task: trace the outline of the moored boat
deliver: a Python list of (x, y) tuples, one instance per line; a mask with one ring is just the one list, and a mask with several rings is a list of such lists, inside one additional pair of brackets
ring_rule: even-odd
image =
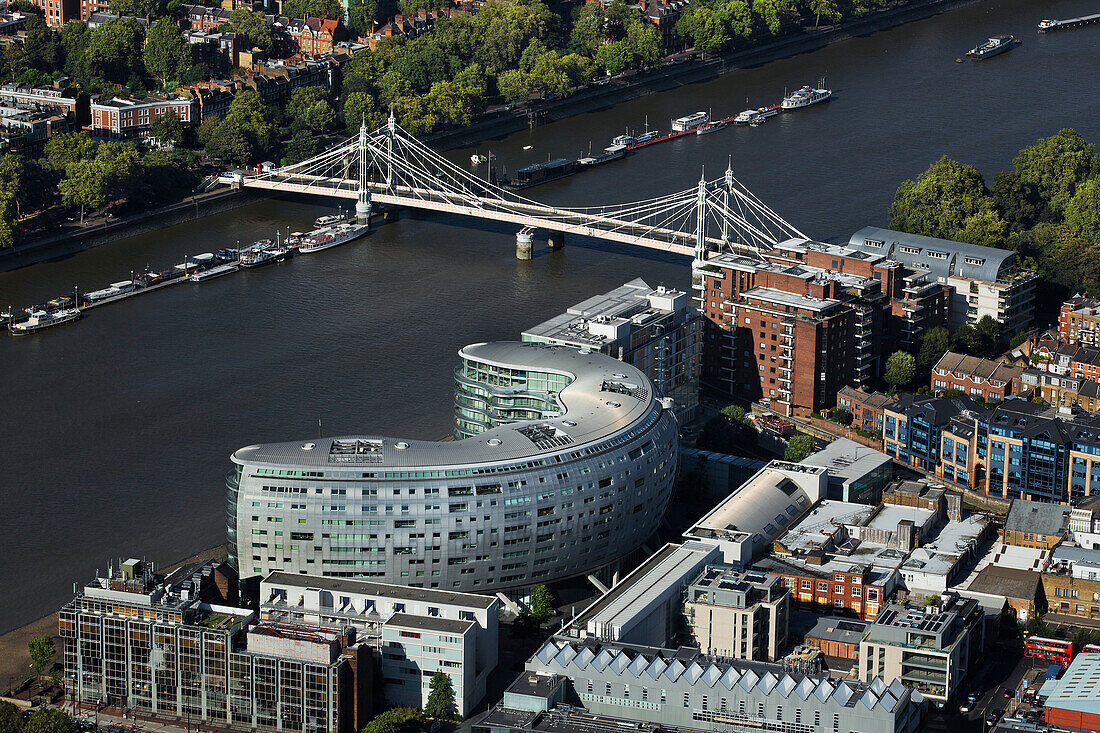
[(674, 133), (686, 133), (706, 124), (709, 120), (709, 116), (707, 112), (700, 111), (693, 114), (678, 118), (673, 120), (671, 124), (671, 128)]
[(801, 108), (826, 101), (830, 99), (832, 94), (831, 90), (824, 88), (815, 88), (811, 86), (805, 86), (782, 100), (781, 108), (784, 110), (792, 110)]
[(1011, 49), (1015, 44), (1014, 36), (1010, 35), (1003, 35), (1001, 36), (991, 37), (985, 42), (980, 44), (966, 53), (968, 56), (975, 60), (979, 60), (991, 57), (1005, 52)]
[(319, 228), (336, 224), (346, 221), (349, 217), (350, 211), (346, 212), (341, 209), (337, 214), (327, 215), (316, 218), (314, 222), (314, 227)]
[(303, 237), (298, 245), (299, 252), (306, 253), (319, 251), (337, 246), (365, 235), (369, 230), (369, 226), (364, 224), (341, 224), (336, 226), (311, 232)]
[(191, 275), (189, 279), (192, 282), (199, 283), (238, 271), (237, 265), (222, 264)]
[(748, 124), (757, 116), (758, 112), (757, 110), (750, 109), (740, 112), (734, 119), (734, 124)]
[(725, 129), (728, 125), (725, 121), (717, 121), (716, 122), (712, 122), (696, 129), (696, 135), (702, 135), (707, 134)]
[(8, 324), (9, 330), (13, 335), (27, 335), (77, 320), (82, 316), (79, 308), (68, 308), (50, 312), (39, 310), (32, 311), (27, 320), (17, 323), (12, 322)]

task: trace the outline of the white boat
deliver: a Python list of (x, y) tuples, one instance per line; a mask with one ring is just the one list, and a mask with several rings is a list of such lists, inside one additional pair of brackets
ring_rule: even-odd
[(693, 114), (678, 118), (672, 121), (671, 126), (672, 131), (680, 133), (688, 132), (706, 124), (709, 119), (708, 113), (700, 111)]
[(758, 110), (748, 109), (750, 110), (745, 110), (738, 114), (734, 119), (735, 124), (748, 124), (755, 118), (758, 113)]
[(805, 86), (788, 97), (784, 98), (781, 106), (783, 110), (790, 110), (797, 109), (826, 101), (831, 98), (831, 90), (823, 88), (816, 88), (809, 86)]
[(635, 138), (634, 143), (637, 144), (644, 143), (659, 137), (660, 133), (656, 130), (652, 130), (643, 133)]
[(636, 141), (634, 137), (628, 134), (625, 134), (613, 137), (611, 142), (612, 146), (629, 146), (635, 143)]
[(37, 310), (32, 311), (28, 319), (19, 323), (9, 323), (9, 330), (14, 335), (26, 335), (35, 333), (43, 330), (79, 319), (82, 313), (79, 308), (71, 308), (49, 312)]
[(487, 160), (486, 156), (474, 153), (470, 157), (471, 164), (475, 165), (475, 166), (486, 162)]
[(366, 224), (353, 224), (347, 223), (311, 232), (302, 239), (298, 247), (300, 253), (304, 253), (320, 251), (351, 241), (366, 234), (370, 230)]
[(780, 113), (781, 109), (781, 105), (772, 105), (770, 106), (762, 107), (755, 111), (762, 119), (765, 119)]
[(339, 213), (331, 215), (322, 216), (317, 218), (314, 223), (315, 229), (340, 223), (348, 219), (350, 212), (346, 212), (340, 211)]
[(191, 282), (199, 283), (225, 275), (235, 272), (239, 269), (236, 265), (223, 264), (192, 275), (189, 278)]

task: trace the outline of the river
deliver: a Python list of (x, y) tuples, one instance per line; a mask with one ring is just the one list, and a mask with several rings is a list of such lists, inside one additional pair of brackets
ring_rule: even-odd
[[(653, 285), (689, 286), (687, 260), (571, 238), (566, 248), (522, 263), (514, 259), (514, 226), (465, 227), (459, 219), (409, 212), (357, 243), (199, 285), (189, 283), (90, 312), (81, 323), (25, 339), (0, 338), (3, 466), (0, 524), (5, 560), (0, 569), (0, 631), (16, 627), (60, 606), (109, 559), (144, 556), (166, 563), (219, 543), (224, 537), (223, 479), (231, 451), (244, 445), (317, 435), (359, 432), (435, 439), (450, 432), (455, 351), (469, 342), (510, 338), (576, 302), (641, 275)], [(944, 153), (977, 166), (991, 179), (1022, 146), (1066, 126), (1100, 142), (1097, 84), (1100, 26), (1040, 36), (1034, 26), (1042, 17), (1069, 17), (1096, 11), (1092, 0), (987, 0), (939, 16), (486, 143), (509, 170), (554, 155), (574, 157), (629, 127), (668, 129), (670, 118), (706, 108), (723, 115), (779, 101), (783, 92), (825, 77), (836, 95), (831, 103), (779, 116), (758, 128), (741, 128), (659, 144), (592, 171), (530, 190), (527, 195), (550, 203), (586, 205), (643, 199), (691, 187), (705, 165), (708, 178), (718, 176), (731, 158), (737, 177), (784, 218), (815, 239), (844, 239), (865, 224), (884, 224), (895, 187)], [(268, 199), (225, 214), (109, 244), (65, 259), (0, 274), (0, 305), (36, 303), (74, 288), (99, 288), (149, 264), (165, 267), (189, 255), (271, 235), (275, 228), (303, 229), (332, 202)], [(954, 61), (988, 35), (1014, 33), (1024, 45), (983, 63)], [(468, 166), (469, 149), (447, 153)]]

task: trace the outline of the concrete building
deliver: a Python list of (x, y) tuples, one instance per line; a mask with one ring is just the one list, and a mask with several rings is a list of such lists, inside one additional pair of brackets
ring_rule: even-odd
[(684, 533), (684, 538), (718, 545), (725, 563), (745, 565), (764, 554), (775, 539), (803, 516), (825, 494), (828, 473), (825, 469), (780, 461), (772, 461), (722, 501)]
[(549, 392), (549, 377), (566, 385), (555, 390), (555, 416), (504, 424), (464, 440), (436, 442), (353, 436), (244, 447), (233, 454), (234, 470), (227, 479), (227, 540), (231, 559), (244, 578), (278, 571), (335, 577), (356, 577), (418, 587), (465, 591), (505, 591), (517, 593), (533, 585), (609, 570), (653, 535), (664, 514), (679, 465), (677, 426), (669, 401), (660, 400), (648, 378), (638, 369), (602, 354), (568, 347), (512, 342), (470, 345), (461, 350), (463, 380), (485, 386), (485, 398), (507, 395), (514, 387)]
[(899, 680), (942, 706), (954, 696), (973, 665), (977, 663), (984, 645), (984, 613), (978, 601), (951, 594), (943, 597), (938, 605), (922, 606), (891, 604), (885, 607), (868, 629), (860, 644), (859, 661), (859, 679), (866, 681), (878, 676), (885, 680)]
[(0, 104), (21, 110), (36, 112), (59, 112), (71, 113), (76, 121), (81, 124), (87, 123), (89, 116), (89, 97), (86, 93), (69, 86), (67, 79), (57, 79), (52, 86), (34, 86), (12, 82), (0, 84)]
[(1063, 674), (1053, 685), (1046, 698), (1044, 716), (1044, 721), (1059, 730), (1084, 731), (1092, 731), (1100, 729), (1100, 653), (1086, 653), (1077, 655)]
[(789, 624), (790, 593), (779, 576), (756, 571), (739, 571), (728, 565), (708, 565), (687, 585), (684, 612), (694, 641), (705, 654), (725, 659), (741, 659), (765, 661), (777, 661), (786, 644)]
[(1011, 504), (1005, 521), (1004, 532), (1004, 540), (1005, 544), (1034, 548), (1049, 549), (1061, 542), (1065, 536), (1070, 508), (1061, 505), (1016, 499)]
[(154, 720), (176, 722), (185, 719), (202, 726), (228, 729), (352, 733), (367, 721), (367, 710), (358, 710), (359, 699), (369, 690), (369, 667), (343, 631), (263, 621), (249, 628), (255, 612), (227, 604), (225, 596), (233, 597), (236, 576), (214, 561), (187, 566), (163, 577), (141, 560), (131, 559), (85, 586), (59, 613), (59, 630), (63, 642), (66, 685), (78, 708), (103, 709), (118, 714), (127, 709)]
[(621, 720), (620, 728), (645, 724), (665, 730), (724, 731), (743, 729), (877, 733), (914, 733), (920, 729), (924, 697), (898, 682), (888, 685), (880, 679), (865, 683), (830, 678), (820, 673), (777, 664), (739, 660), (721, 662), (690, 649), (669, 649), (551, 639), (527, 662), (526, 671), (509, 689), (502, 704), (472, 722), (474, 731), (570, 730), (540, 727), (543, 721), (557, 719), (568, 725), (562, 702), (584, 717), (585, 727)]
[(567, 309), (564, 313), (525, 331), (522, 335), (522, 341), (556, 344), (596, 350), (631, 364), (643, 371), (665, 396), (674, 399), (677, 416), (683, 424), (694, 418), (698, 410), (702, 327), (702, 316), (690, 305), (687, 294), (660, 286), (654, 289), (641, 279), (636, 279), (607, 293), (593, 297)]
[(845, 438), (838, 438), (819, 451), (808, 456), (800, 463), (825, 468), (828, 472), (828, 480), (826, 498), (830, 499), (867, 504), (877, 504), (881, 499), (882, 491), (891, 480), (893, 472), (892, 459), (883, 453)]
[(885, 256), (915, 270), (926, 270), (934, 281), (949, 286), (952, 292), (951, 307), (951, 330), (965, 323), (976, 323), (987, 315), (1002, 324), (1007, 335), (1027, 330), (1032, 322), (1037, 274), (1017, 268), (1015, 252), (917, 235), (875, 227), (865, 227), (852, 235), (848, 245), (861, 251)]
[(1100, 497), (1095, 497), (1082, 502), (1071, 510), (1069, 523), (1070, 537), (1077, 545), (1087, 549), (1100, 549)]
[(459, 714), (465, 715), (484, 697), (487, 679), (497, 666), (499, 600), (488, 596), (410, 587), (359, 580), (274, 572), (260, 581), (260, 616), (265, 620), (340, 630), (354, 628), (356, 644), (365, 644), (380, 653), (383, 689), (388, 705), (407, 704), (421, 707), (426, 703), (431, 675), (441, 670), (451, 677)]
[(941, 394), (950, 389), (960, 390), (969, 397), (990, 402), (1000, 402), (1019, 391), (1018, 381), (1024, 367), (1010, 365), (995, 359), (984, 359), (948, 351), (933, 368), (931, 379), (931, 388), (934, 393)]

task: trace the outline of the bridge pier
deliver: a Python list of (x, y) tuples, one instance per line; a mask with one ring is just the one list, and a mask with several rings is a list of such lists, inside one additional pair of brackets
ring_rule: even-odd
[(533, 256), (533, 230), (528, 227), (519, 231), (516, 235), (516, 256), (518, 260), (531, 260)]
[(555, 251), (564, 248), (565, 244), (565, 234), (566, 233), (552, 230), (548, 230), (547, 243), (549, 251)]

